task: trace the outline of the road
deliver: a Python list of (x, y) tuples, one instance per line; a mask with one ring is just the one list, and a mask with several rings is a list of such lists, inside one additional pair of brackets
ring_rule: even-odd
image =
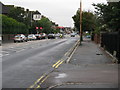
[(2, 87), (5, 88), (27, 88), (31, 85), (39, 78), (45, 73), (51, 69), (52, 69), (52, 65), (55, 63), (64, 56), (64, 55), (75, 43), (79, 38), (77, 37), (68, 37), (70, 38), (59, 39), (55, 39), (47, 40), (49, 39), (34, 41), (22, 43), (10, 44), (12, 45), (6, 44), (7, 45), (3, 46), (2, 53), (1, 58), (2, 56)]

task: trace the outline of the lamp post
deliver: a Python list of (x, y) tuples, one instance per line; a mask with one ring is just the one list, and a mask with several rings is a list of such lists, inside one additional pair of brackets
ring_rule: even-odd
[(82, 41), (82, 0), (80, 0), (80, 46), (82, 43), (81, 44)]

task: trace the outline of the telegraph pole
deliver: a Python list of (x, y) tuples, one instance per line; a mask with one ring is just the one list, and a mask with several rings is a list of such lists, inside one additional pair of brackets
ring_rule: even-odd
[(82, 0), (80, 0), (80, 46), (82, 43), (81, 44), (82, 41)]

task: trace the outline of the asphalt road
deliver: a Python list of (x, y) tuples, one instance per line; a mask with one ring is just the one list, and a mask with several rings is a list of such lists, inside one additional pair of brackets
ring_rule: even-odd
[(0, 57), (2, 57), (2, 88), (27, 88), (31, 85), (39, 78), (45, 73), (51, 69), (53, 64), (55, 63), (64, 56), (64, 55), (75, 43), (79, 38), (77, 37), (72, 37), (74, 38), (68, 37), (70, 38), (59, 39), (55, 39), (47, 40), (49, 39), (43, 40), (33, 41), (25, 43), (18, 43), (9, 45), (9, 44), (3, 46), (2, 53), (2, 54)]

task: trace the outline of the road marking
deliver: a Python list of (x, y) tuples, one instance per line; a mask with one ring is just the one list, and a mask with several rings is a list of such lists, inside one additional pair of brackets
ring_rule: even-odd
[(11, 54), (8, 53), (10, 52), (5, 51), (1, 51), (0, 53), (0, 57), (6, 56)]
[(52, 67), (54, 68), (61, 60), (58, 60)]
[[(49, 75), (46, 75), (46, 73), (44, 74), (39, 79), (35, 81), (35, 83), (29, 87), (27, 90), (30, 90), (30, 88), (36, 88), (34, 90), (36, 90), (37, 88), (41, 88), (41, 86), (40, 86), (49, 77)], [(56, 69), (65, 61), (61, 59), (61, 60), (58, 60), (55, 64), (54, 63), (52, 67), (53, 67)], [(36, 84), (37, 86), (35, 87)], [(37, 84), (39, 84), (38, 86)], [(43, 80), (42, 79), (43, 79)], [(42, 80), (42, 81), (41, 81)]]
[(58, 65), (57, 64), (55, 68), (58, 68), (64, 61), (63, 59)]
[(48, 75), (38, 84), (40, 85), (50, 76)]
[[(46, 73), (42, 75), (34, 84), (29, 87), (29, 89), (26, 90), (30, 90), (30, 88), (35, 88), (34, 90), (37, 90), (37, 88), (41, 88), (41, 84), (45, 82), (45, 80), (49, 77), (49, 73), (48, 76)], [(52, 67), (56, 69), (66, 60), (63, 59), (58, 60), (54, 65), (53, 63)], [(73, 49), (73, 46), (69, 51), (65, 53), (65, 56), (70, 53), (69, 52), (70, 51)], [(73, 50), (72, 54), (71, 52), (72, 55), (68, 58), (70, 59), (72, 56), (73, 55), (73, 52), (75, 52), (76, 49), (78, 48), (74, 48), (75, 50)], [(77, 44), (74, 45), (77, 46)], [(37, 85), (37, 86), (36, 87), (36, 85)]]
[[(27, 90), (30, 90), (31, 88), (36, 88), (34, 90), (38, 90), (38, 88), (41, 88), (41, 84), (49, 77), (49, 75), (46, 76), (46, 74), (43, 75), (31, 86)], [(43, 79), (42, 81), (40, 82), (41, 79)], [(36, 85), (36, 87), (35, 86)], [(45, 76), (44, 75), (45, 75)], [(46, 76), (46, 77), (45, 76)], [(44, 78), (44, 79), (43, 78)]]
[(65, 56), (67, 56), (68, 52), (67, 53), (66, 51)]
[(67, 63), (71, 62), (70, 61), (70, 60), (78, 47), (79, 43), (78, 41), (78, 46), (76, 43), (76, 46), (70, 56), (67, 60)]
[(15, 52), (18, 53), (25, 50), (26, 49), (22, 49), (18, 51)]
[[(38, 79), (34, 82), (35, 83), (28, 88), (34, 88), (36, 84), (38, 84), (40, 81), (41, 80), (46, 76), (46, 73), (44, 74)], [(26, 89), (29, 90), (31, 89)]]

